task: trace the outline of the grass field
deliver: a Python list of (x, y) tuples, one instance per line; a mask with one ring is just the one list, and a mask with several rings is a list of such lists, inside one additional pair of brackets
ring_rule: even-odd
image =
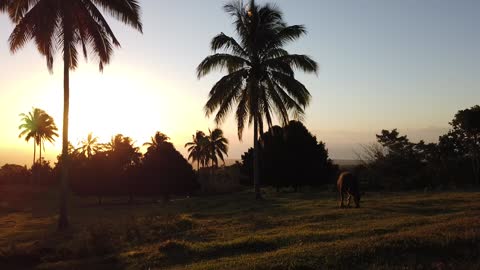
[(365, 195), (360, 209), (337, 209), (336, 194), (328, 192), (278, 193), (267, 190), (265, 201), (252, 201), (253, 194), (247, 192), (218, 196), (176, 200), (166, 205), (140, 201), (133, 205), (126, 204), (127, 199), (111, 199), (103, 206), (97, 206), (95, 199), (73, 199), (71, 205), (72, 230), (61, 234), (55, 232), (55, 200), (53, 191), (32, 192), (0, 188), (0, 269), (480, 269), (480, 192), (406, 193), (373, 193)]

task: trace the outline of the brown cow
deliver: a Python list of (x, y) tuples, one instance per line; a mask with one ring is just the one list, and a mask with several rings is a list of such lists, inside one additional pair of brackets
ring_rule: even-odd
[(360, 197), (361, 197), (359, 189), (359, 182), (357, 177), (351, 173), (349, 172), (344, 172), (342, 173), (341, 173), (337, 181), (337, 187), (340, 194), (341, 204), (340, 202), (340, 207), (344, 207), (344, 203), (343, 203), (345, 194), (346, 195), (348, 195), (347, 200), (347, 206), (350, 206), (351, 197), (353, 197), (356, 207), (359, 208), (360, 206)]

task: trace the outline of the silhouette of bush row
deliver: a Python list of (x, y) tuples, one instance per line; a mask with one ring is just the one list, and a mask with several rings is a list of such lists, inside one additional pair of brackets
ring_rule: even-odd
[[(312, 135), (302, 123), (297, 121), (292, 121), (285, 127), (274, 126), (260, 137), (260, 172), (263, 185), (273, 186), (278, 189), (284, 187), (294, 187), (296, 191), (299, 187), (306, 186), (318, 186), (330, 183), (337, 173), (338, 169), (328, 157), (328, 151), (323, 142), (318, 142), (316, 137)], [(252, 185), (253, 177), (253, 150), (252, 148), (242, 156), (242, 173), (247, 177), (241, 182), (246, 185)]]
[(13, 164), (4, 164), (0, 169), (0, 184), (27, 184), (31, 182), (31, 170), (27, 169), (27, 167)]
[(366, 146), (361, 157), (364, 163), (355, 169), (361, 178), (370, 188), (385, 189), (410, 189), (448, 187), (466, 187), (480, 184), (480, 105), (471, 108), (459, 111), (450, 124), (451, 128), (448, 133), (439, 137), (438, 143), (426, 143), (422, 141), (413, 144), (406, 135), (401, 136), (396, 128), (391, 131), (385, 130), (376, 136), (377, 144)]
[[(163, 134), (157, 133), (144, 156), (140, 154), (138, 147), (134, 147), (131, 138), (120, 135), (115, 136), (110, 143), (93, 151), (88, 156), (77, 151), (70, 151), (70, 186), (74, 193), (81, 196), (97, 196), (101, 204), (102, 197), (113, 196), (129, 196), (132, 201), (135, 196), (146, 196), (167, 199), (173, 195), (189, 195), (198, 188), (196, 175), (188, 161), (179, 153)], [(62, 161), (60, 157), (57, 169)]]
[(44, 186), (51, 185), (56, 182), (55, 176), (53, 170), (48, 161), (46, 161), (42, 158), (41, 160), (37, 162), (29, 169), (25, 166), (22, 166), (14, 164), (6, 164), (0, 168), (0, 184), (9, 185), (39, 185)]

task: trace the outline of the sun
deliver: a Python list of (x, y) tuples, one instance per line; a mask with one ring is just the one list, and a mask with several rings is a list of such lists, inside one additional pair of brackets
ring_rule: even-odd
[[(70, 88), (69, 137), (70, 142), (75, 146), (91, 132), (102, 142), (106, 142), (116, 134), (122, 134), (131, 137), (140, 145), (147, 140), (158, 130), (168, 130), (171, 125), (172, 118), (166, 115), (162, 116), (162, 110), (169, 111), (169, 104), (162, 99), (152, 95), (151, 86), (144, 85), (131, 76), (122, 76), (122, 74), (112, 74), (106, 75), (96, 72), (83, 72), (73, 75)], [(48, 112), (56, 121), (57, 125), (61, 130), (63, 115), (63, 90), (56, 85), (47, 90), (40, 103)], [(61, 139), (57, 139), (56, 147), (60, 145)]]

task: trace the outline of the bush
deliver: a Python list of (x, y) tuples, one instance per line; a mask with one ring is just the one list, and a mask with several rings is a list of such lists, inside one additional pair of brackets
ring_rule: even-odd
[[(290, 186), (296, 189), (303, 186), (318, 186), (330, 183), (337, 173), (338, 169), (328, 157), (328, 150), (323, 142), (318, 142), (316, 137), (312, 135), (302, 123), (295, 121), (291, 121), (287, 126), (283, 128), (275, 126), (261, 136), (260, 141), (260, 160), (262, 184), (276, 187), (277, 189)], [(248, 177), (241, 183), (251, 185), (253, 182), (253, 149), (249, 149), (242, 157), (243, 164), (242, 172)]]

